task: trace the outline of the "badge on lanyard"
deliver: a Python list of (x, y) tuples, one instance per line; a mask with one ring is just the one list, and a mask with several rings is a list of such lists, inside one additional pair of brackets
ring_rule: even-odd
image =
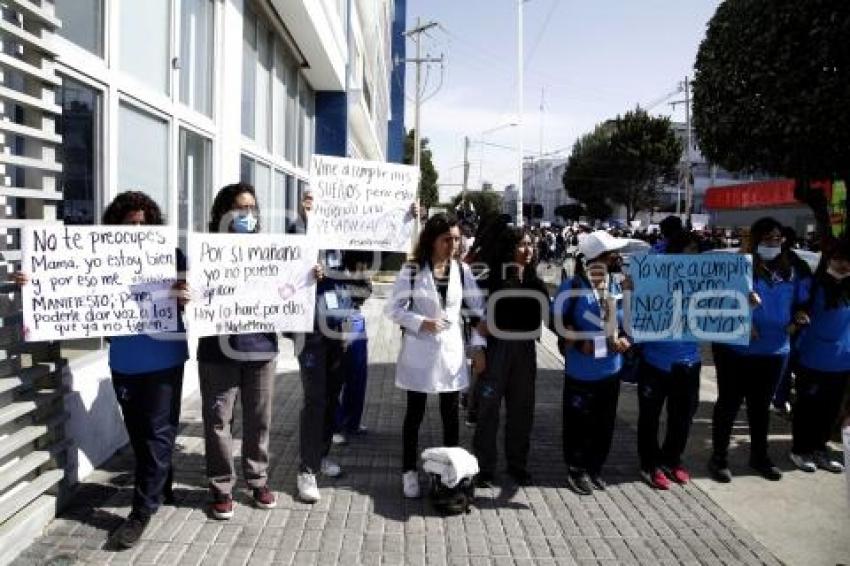
[(339, 309), (339, 304), (336, 292), (334, 291), (326, 291), (324, 294), (325, 302), (328, 309)]

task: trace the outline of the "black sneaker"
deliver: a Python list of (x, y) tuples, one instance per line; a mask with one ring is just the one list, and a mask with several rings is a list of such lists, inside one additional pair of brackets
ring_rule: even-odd
[(599, 491), (605, 491), (607, 487), (607, 482), (598, 474), (590, 474), (589, 479), (595, 489)]
[(114, 543), (121, 549), (127, 549), (131, 548), (139, 541), (147, 526), (150, 520), (150, 516), (146, 514), (133, 511), (115, 532), (113, 536)]
[(476, 487), (483, 488), (490, 488), (494, 487), (494, 476), (492, 472), (488, 472), (482, 471), (477, 474), (474, 479), (474, 483)]
[(580, 495), (592, 495), (592, 488), (590, 479), (585, 472), (569, 472), (567, 476), (567, 485), (570, 490)]
[(778, 467), (768, 458), (751, 461), (750, 464), (751, 468), (758, 472), (761, 476), (770, 481), (778, 481), (782, 479), (782, 473)]
[(732, 475), (727, 463), (723, 461), (711, 458), (708, 463), (708, 470), (712, 478), (716, 481), (722, 483), (730, 483), (732, 480)]
[(532, 479), (531, 475), (527, 470), (518, 468), (509, 468), (507, 471), (508, 474), (513, 480), (516, 484), (522, 487), (526, 487), (532, 485)]

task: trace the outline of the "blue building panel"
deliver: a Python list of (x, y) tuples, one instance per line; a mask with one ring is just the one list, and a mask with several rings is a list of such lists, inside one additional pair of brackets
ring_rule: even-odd
[(325, 91), (316, 93), (315, 118), (315, 154), (328, 155), (344, 157), (347, 155), (347, 137), (348, 105), (346, 92)]
[(395, 0), (395, 13), (392, 28), (392, 55), (393, 67), (391, 79), (390, 102), (391, 119), (388, 125), (388, 141), (387, 158), (389, 162), (402, 163), (404, 155), (404, 142), (406, 133), (404, 120), (405, 102), (405, 78), (406, 38), (404, 34), (406, 26), (406, 6), (407, 0)]

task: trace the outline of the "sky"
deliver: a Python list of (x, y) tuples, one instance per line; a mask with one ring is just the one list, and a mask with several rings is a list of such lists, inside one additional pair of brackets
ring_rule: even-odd
[[(565, 158), (576, 139), (599, 123), (632, 109), (638, 104), (645, 108), (676, 90), (686, 76), (693, 77), (693, 64), (708, 22), (721, 0), (526, 0), (524, 7), (524, 115), (522, 128), (508, 125), (517, 122), (517, 0), (408, 0), (407, 11), (408, 30), (415, 26), (417, 17), (441, 24), (423, 35), (422, 56), (445, 57), (445, 64), (428, 66), (421, 116), (422, 135), (430, 140), (443, 196), (458, 189), (463, 179), (463, 137), (471, 137), (469, 187), (480, 187), (482, 181), (492, 182), (497, 191), (517, 180), (518, 152), (482, 144), (480, 141), (516, 149), (521, 129), (525, 156), (560, 151)], [(684, 105), (670, 106), (667, 102), (685, 99), (681, 93), (649, 110), (684, 122)], [(406, 127), (413, 128), (414, 65), (407, 66)], [(408, 59), (415, 56), (413, 41), (408, 41)]]

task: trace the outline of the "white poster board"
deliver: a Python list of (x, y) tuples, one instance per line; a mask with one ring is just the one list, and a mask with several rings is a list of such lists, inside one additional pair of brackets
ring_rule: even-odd
[(279, 332), (308, 332), (313, 330), (316, 286), (312, 271), (318, 260), (318, 251), (313, 239), (305, 235), (215, 234), (192, 233), (189, 239), (189, 285), (191, 292), (191, 300), (186, 309), (190, 333), (194, 336)]
[(171, 291), (177, 272), (176, 252), (177, 238), (176, 229), (160, 226), (68, 226), (54, 223), (22, 228), (22, 271), (30, 277), (22, 291), (25, 341), (37, 341), (155, 333), (177, 330), (179, 312)]
[(314, 155), (311, 165), (311, 188), (313, 192), (314, 201), (308, 224), (308, 234), (321, 242), (322, 249), (341, 249), (395, 252), (410, 251), (414, 222), (410, 207), (416, 199), (420, 175), (416, 167), (396, 164)]

